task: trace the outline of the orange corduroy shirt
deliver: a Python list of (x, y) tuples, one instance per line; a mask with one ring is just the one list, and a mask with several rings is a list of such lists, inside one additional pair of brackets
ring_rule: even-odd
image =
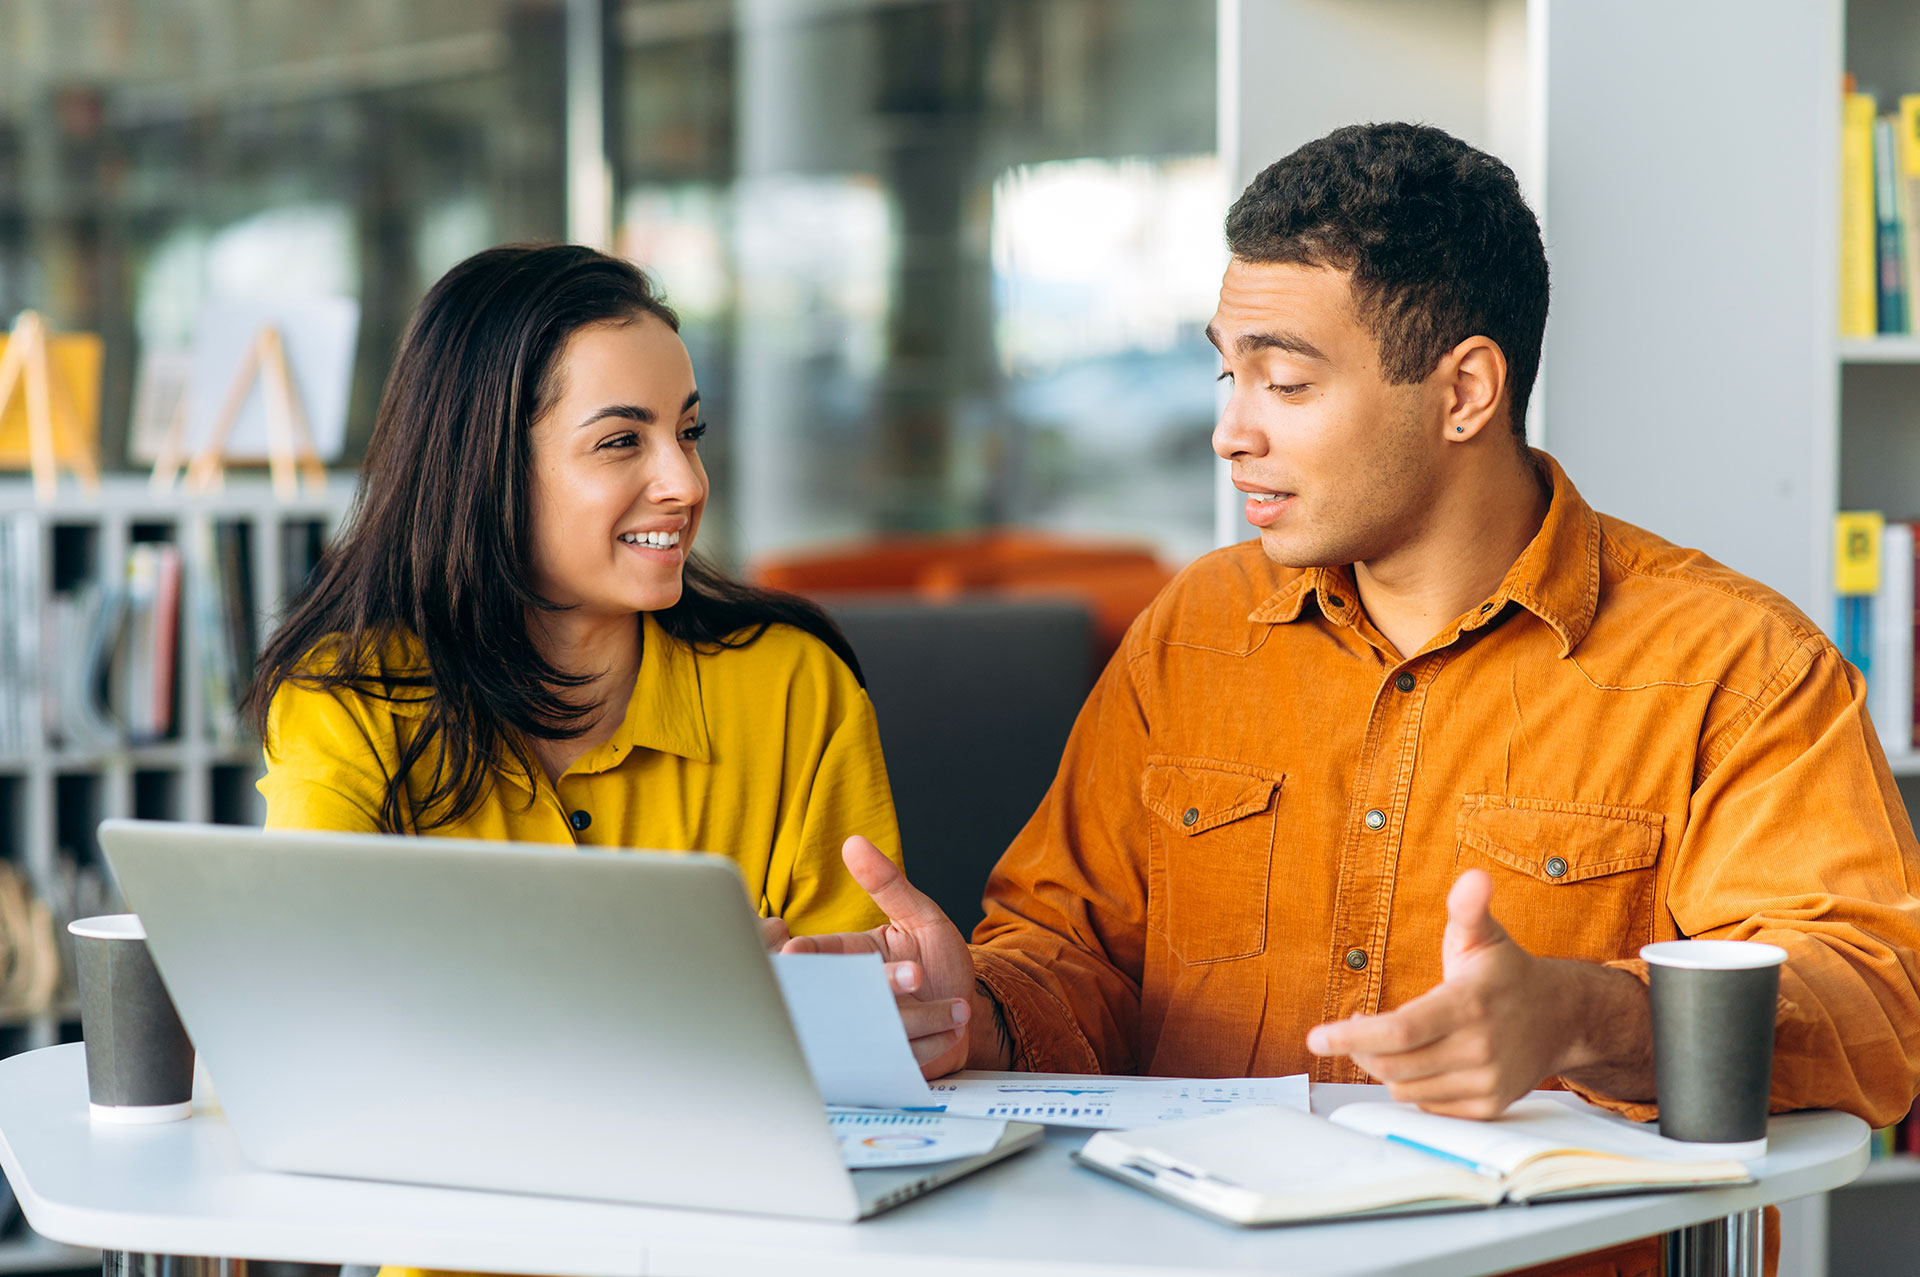
[[(1864, 705), (1864, 682), (1816, 626), (1782, 597), (1699, 554), (1591, 510), (1551, 457), (1533, 454), (1552, 499), (1542, 527), (1492, 595), (1404, 658), (1365, 616), (1349, 569), (1281, 568), (1253, 541), (1207, 555), (1184, 571), (1136, 622), (1078, 718), (1053, 787), (993, 873), (974, 947), (977, 969), (1003, 1009), (1019, 1069), (1212, 1076), (1310, 1074), (1316, 1082), (1369, 1081), (1349, 1060), (1313, 1057), (1303, 1039), (1314, 1024), (1400, 1006), (1440, 982), (1446, 891), (1469, 866), (1492, 873), (1494, 915), (1529, 952), (1643, 969), (1635, 954), (1648, 941), (1691, 937), (1765, 940), (1788, 950), (1778, 1007), (1773, 1108), (1839, 1108), (1881, 1125), (1904, 1115), (1920, 1081), (1920, 850)], [(1638, 1271), (1626, 1256), (1578, 1271)], [(1588, 1097), (1639, 1119), (1654, 1108)]]

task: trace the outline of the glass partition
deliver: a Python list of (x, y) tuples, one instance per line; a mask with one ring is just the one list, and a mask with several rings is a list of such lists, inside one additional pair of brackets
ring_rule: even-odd
[(1224, 260), (1220, 223), (1227, 196), (1215, 154), (1214, 5), (1193, 0), (759, 0), (707, 5), (628, 0), (614, 20), (619, 249), (652, 269), (678, 307), (711, 414), (715, 503), (706, 534), (735, 560), (876, 533), (946, 531), (1013, 525), (1144, 539), (1178, 562), (1210, 546), (1214, 356), (1203, 335)]

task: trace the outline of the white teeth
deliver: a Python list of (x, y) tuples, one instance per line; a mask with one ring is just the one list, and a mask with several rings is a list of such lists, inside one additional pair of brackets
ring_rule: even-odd
[(676, 548), (680, 541), (680, 533), (675, 531), (628, 534), (620, 534), (619, 539), (629, 544), (646, 546), (652, 548)]
[(1260, 502), (1269, 502), (1279, 499), (1279, 494), (1273, 493), (1248, 493), (1249, 497), (1253, 500)]

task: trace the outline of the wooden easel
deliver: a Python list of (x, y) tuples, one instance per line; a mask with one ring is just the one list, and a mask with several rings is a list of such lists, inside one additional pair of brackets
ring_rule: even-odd
[(22, 311), (11, 329), (4, 353), (0, 353), (0, 415), (4, 415), (16, 393), (23, 393), (28, 424), (29, 458), (37, 502), (51, 505), (57, 494), (58, 468), (63, 458), (90, 494), (100, 491), (99, 467), (91, 444), (84, 438), (71, 391), (63, 376), (55, 375), (45, 321), (36, 311)]
[[(243, 358), (209, 435), (188, 465), (186, 481), (190, 491), (213, 491), (222, 487), (227, 445), (256, 378), (261, 382), (267, 426), (269, 463), (273, 489), (280, 500), (296, 500), (302, 477), (316, 491), (324, 490), (327, 474), (310, 434), (304, 408), (295, 389), (280, 330), (269, 324), (260, 330)], [(152, 486), (161, 492), (171, 489), (185, 451), (186, 405), (184, 394), (175, 412), (153, 473)]]

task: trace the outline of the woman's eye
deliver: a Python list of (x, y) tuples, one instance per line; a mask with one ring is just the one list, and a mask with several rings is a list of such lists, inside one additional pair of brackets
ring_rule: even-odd
[(681, 432), (681, 439), (685, 442), (696, 442), (705, 436), (709, 424), (702, 422), (686, 428)]
[(1277, 385), (1269, 384), (1268, 389), (1283, 395), (1291, 395), (1300, 393), (1308, 388), (1307, 384), (1291, 385)]
[(1216, 381), (1232, 381), (1233, 375), (1230, 371), (1222, 370), (1216, 378)]
[(600, 448), (631, 448), (638, 445), (638, 436), (633, 431), (611, 437), (601, 443)]

